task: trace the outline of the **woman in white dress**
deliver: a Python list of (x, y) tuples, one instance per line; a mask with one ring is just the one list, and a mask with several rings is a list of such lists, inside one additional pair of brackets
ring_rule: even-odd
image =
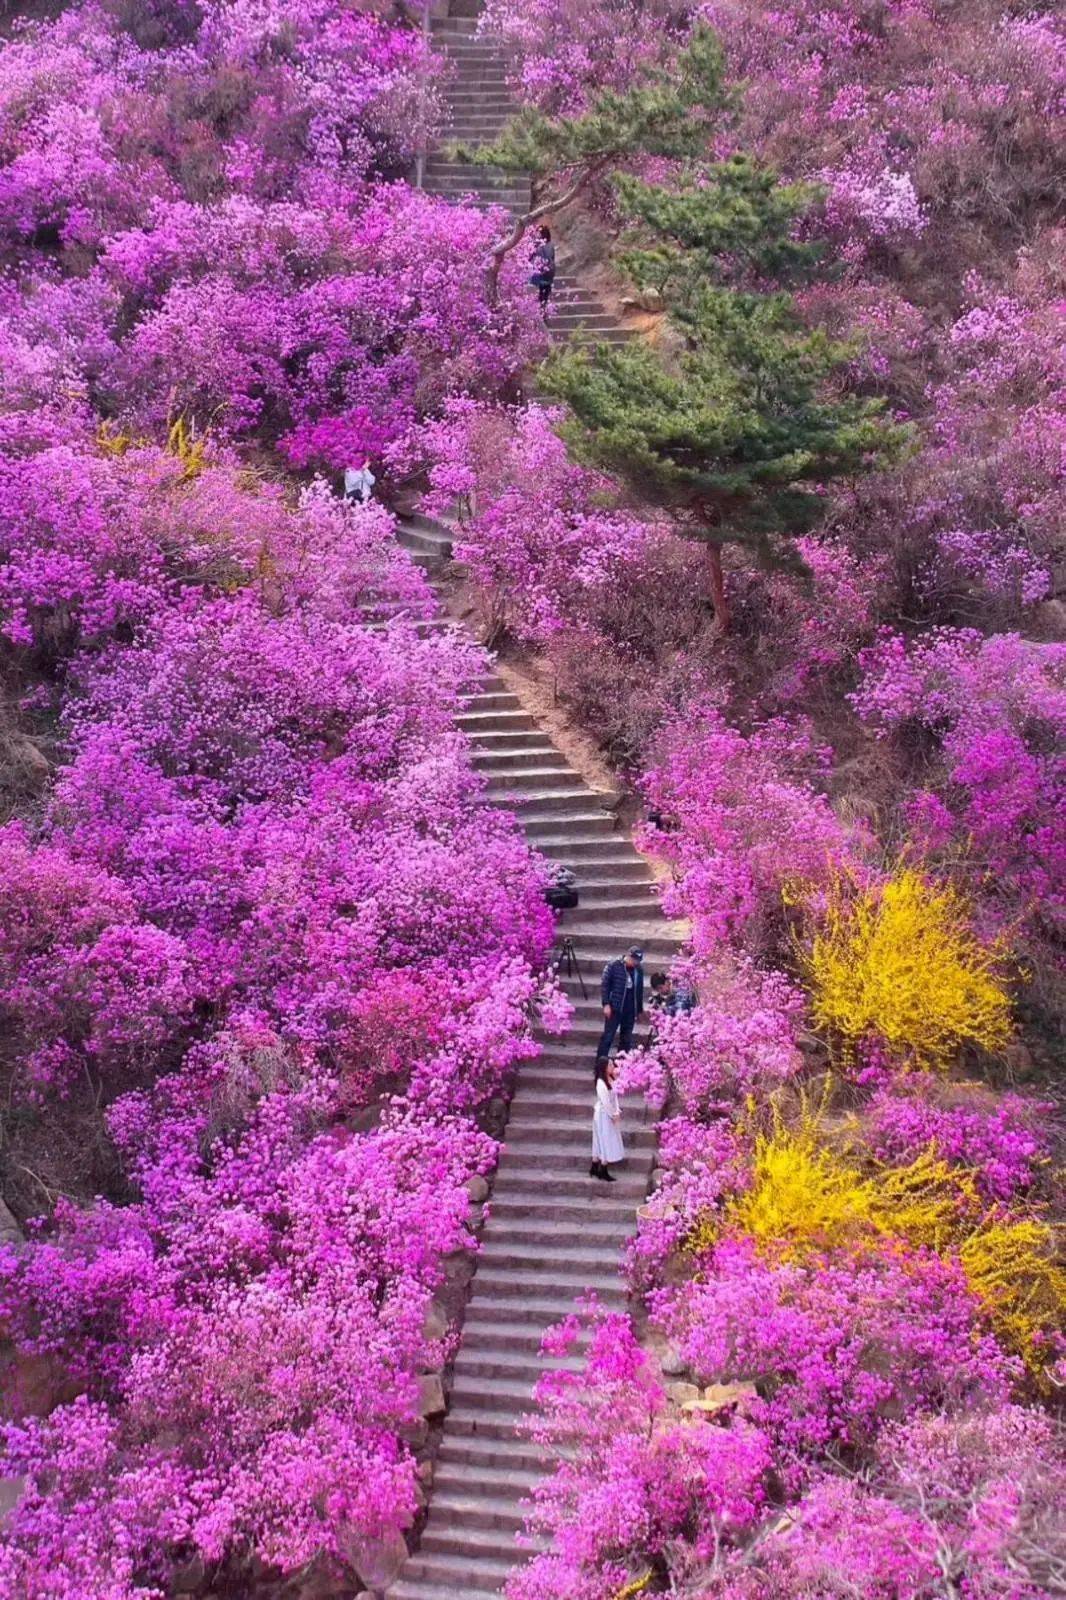
[(592, 1160), (590, 1176), (605, 1181), (617, 1181), (608, 1169), (609, 1164), (622, 1161), (626, 1153), (620, 1131), (621, 1113), (618, 1096), (614, 1086), (616, 1071), (614, 1062), (601, 1056), (596, 1063), (596, 1099), (593, 1119)]

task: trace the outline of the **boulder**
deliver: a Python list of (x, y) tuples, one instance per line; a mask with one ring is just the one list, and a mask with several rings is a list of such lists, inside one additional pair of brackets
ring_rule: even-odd
[(442, 1414), (445, 1409), (445, 1399), (442, 1381), (439, 1373), (425, 1373), (419, 1376), (419, 1412), (425, 1418)]
[(417, 1452), (427, 1444), (429, 1437), (429, 1424), (423, 1417), (416, 1420), (403, 1424), (398, 1431), (400, 1435), (410, 1446), (413, 1451)]
[(402, 1534), (397, 1530), (392, 1530), (379, 1538), (366, 1541), (352, 1550), (352, 1565), (365, 1589), (388, 1589), (397, 1577), (407, 1557), (407, 1546)]
[(474, 1175), (466, 1181), (466, 1192), (472, 1203), (481, 1204), (487, 1199), (489, 1192), (489, 1186), (485, 1178), (479, 1175)]
[(664, 1377), (680, 1377), (686, 1370), (686, 1364), (677, 1351), (671, 1347), (667, 1347), (660, 1360), (660, 1364)]
[(206, 1575), (203, 1560), (199, 1555), (194, 1555), (177, 1569), (172, 1580), (173, 1594), (178, 1595), (199, 1593), (202, 1589)]
[(739, 1383), (706, 1386), (698, 1397), (685, 1402), (682, 1408), (687, 1412), (698, 1412), (706, 1414), (712, 1414), (734, 1404), (741, 1404), (745, 1401), (757, 1397), (757, 1387), (748, 1381)]
[(667, 1385), (667, 1393), (672, 1402), (679, 1406), (684, 1406), (700, 1400), (700, 1389), (696, 1384), (688, 1382), (675, 1382)]
[(27, 1484), (28, 1478), (24, 1476), (0, 1478), (0, 1532), (3, 1531)]
[(428, 1341), (439, 1341), (445, 1336), (450, 1322), (442, 1306), (434, 1299), (428, 1306), (423, 1325), (423, 1337)]
[(24, 1236), (21, 1228), (13, 1214), (4, 1202), (0, 1199), (0, 1242), (12, 1245), (20, 1245), (24, 1243)]

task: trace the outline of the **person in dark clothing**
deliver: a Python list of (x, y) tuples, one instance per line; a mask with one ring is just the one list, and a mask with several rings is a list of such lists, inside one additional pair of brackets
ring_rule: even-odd
[(651, 1007), (662, 1014), (674, 1016), (687, 1013), (693, 1010), (696, 1004), (696, 995), (686, 984), (679, 984), (670, 976), (659, 972), (653, 974), (651, 979), (652, 995), (650, 1003)]
[(601, 1000), (604, 1016), (604, 1027), (597, 1050), (597, 1058), (608, 1056), (617, 1033), (620, 1047), (624, 1051), (631, 1049), (635, 1022), (644, 1014), (643, 991), (643, 950), (633, 945), (624, 956), (605, 964), (601, 981)]
[(538, 289), (539, 301), (542, 310), (546, 311), (551, 296), (556, 270), (556, 256), (550, 230), (547, 226), (541, 226), (538, 241), (532, 253), (534, 273), (530, 281)]

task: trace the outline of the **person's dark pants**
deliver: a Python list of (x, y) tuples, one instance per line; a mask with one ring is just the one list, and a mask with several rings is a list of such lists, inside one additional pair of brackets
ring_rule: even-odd
[(605, 1021), (604, 1028), (597, 1049), (597, 1058), (608, 1055), (617, 1033), (619, 1037), (619, 1046), (622, 1051), (627, 1051), (631, 1048), (635, 1021), (635, 1011), (631, 1001), (624, 1004), (620, 1016), (612, 1006), (612, 1017)]
[(547, 307), (552, 293), (553, 285), (553, 277), (547, 276), (542, 276), (538, 284), (539, 300), (540, 307)]

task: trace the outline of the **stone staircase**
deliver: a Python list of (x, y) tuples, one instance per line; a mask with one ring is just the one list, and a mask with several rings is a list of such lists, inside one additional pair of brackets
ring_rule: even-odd
[[(427, 155), (422, 183), (426, 192), (457, 200), (465, 199), (483, 207), (498, 206), (515, 217), (529, 211), (533, 199), (528, 174), (483, 168), (451, 159), (447, 145), (458, 142), (472, 147), (493, 140), (518, 109), (507, 87), (504, 61), (493, 39), (477, 34), (480, 0), (450, 0), (448, 15), (431, 20), (434, 45), (452, 62), (453, 76), (448, 89), (449, 128), (446, 141)], [(595, 294), (581, 286), (561, 255), (548, 317), (550, 332), (557, 342), (573, 337), (607, 343), (625, 342), (633, 335)]]
[[(626, 1299), (617, 1259), (647, 1192), (654, 1147), (654, 1126), (642, 1106), (624, 1105), (623, 1129), (628, 1157), (612, 1185), (589, 1178), (594, 1051), (602, 1023), (598, 983), (603, 964), (637, 940), (645, 947), (647, 972), (675, 954), (683, 929), (662, 919), (649, 867), (617, 824), (611, 808), (616, 796), (587, 786), (494, 669), (487, 668), (459, 717), (495, 803), (515, 811), (536, 849), (573, 868), (579, 878), (580, 906), (560, 918), (559, 936), (571, 938), (578, 968), (560, 977), (576, 1008), (572, 1027), (562, 1040), (547, 1040), (543, 1055), (521, 1067), (489, 1204), (433, 1481), (428, 1520), (419, 1546), (389, 1592), (390, 1600), (472, 1600), (498, 1594), (509, 1571), (529, 1555), (514, 1542), (524, 1517), (523, 1501), (547, 1467), (541, 1451), (515, 1431), (520, 1418), (531, 1409), (532, 1386), (547, 1367), (579, 1367), (580, 1359), (543, 1360), (538, 1353), (542, 1331), (570, 1311), (577, 1297), (592, 1289), (607, 1308), (623, 1308)], [(414, 516), (401, 528), (401, 540), (432, 574), (451, 555), (447, 529), (429, 519)]]

